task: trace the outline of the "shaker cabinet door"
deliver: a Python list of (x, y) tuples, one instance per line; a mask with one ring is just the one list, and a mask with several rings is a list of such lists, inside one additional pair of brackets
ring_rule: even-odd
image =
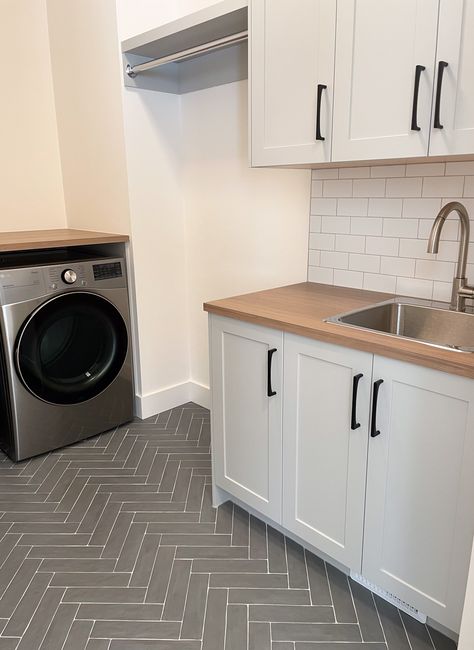
[(474, 530), (474, 473), (474, 380), (414, 365), (376, 356), (374, 360), (373, 382), (381, 380), (373, 430), (379, 434), (370, 438), (369, 451), (363, 563), (363, 576), (452, 630), (459, 630)]
[(284, 376), (283, 491), (283, 525), (304, 540), (346, 566), (360, 572), (362, 551), (369, 409), (372, 363), (372, 354), (291, 335), (285, 333)]
[(214, 479), (217, 485), (253, 508), (277, 522), (281, 522), (281, 474), (282, 416), (281, 409), (283, 332), (213, 315), (210, 318), (211, 329), (212, 420), (211, 425)]
[(330, 161), (331, 151), (332, 106), (334, 63), (336, 0), (299, 0), (295, 3), (287, 0), (252, 0), (250, 7), (250, 68), (251, 90), (251, 161), (253, 166), (315, 163)]
[(427, 155), (428, 151), (438, 15), (438, 0), (342, 0), (337, 8), (334, 115), (332, 161), (373, 160)]
[(430, 155), (461, 154), (472, 154), (474, 150), (474, 21), (474, 0), (441, 0), (436, 63), (436, 73), (430, 148)]

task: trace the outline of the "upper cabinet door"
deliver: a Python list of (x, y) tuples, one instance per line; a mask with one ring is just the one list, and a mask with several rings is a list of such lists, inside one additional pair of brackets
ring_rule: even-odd
[(474, 380), (426, 368), (376, 356), (373, 371), (374, 381), (383, 380), (379, 391), (374, 423), (375, 437), (370, 437), (369, 452), (364, 545), (363, 574), (367, 579), (412, 605), (438, 622), (455, 631), (459, 630), (474, 530), (474, 472)]
[(474, 0), (441, 0), (436, 67), (436, 84), (433, 107), (433, 117), (430, 150), (430, 155), (459, 154), (472, 154), (474, 150)]
[[(439, 0), (344, 0), (338, 3), (337, 15), (333, 142), (333, 161), (384, 159), (427, 155), (428, 150)], [(447, 5), (453, 0), (446, 0)]]
[(251, 118), (251, 154), (253, 166), (317, 163), (331, 161), (332, 102), (333, 92), (336, 0), (299, 0), (295, 3), (284, 0), (251, 0), (250, 38)]

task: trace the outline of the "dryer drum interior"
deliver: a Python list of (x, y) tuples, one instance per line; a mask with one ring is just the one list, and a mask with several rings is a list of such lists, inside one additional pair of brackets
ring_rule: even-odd
[(126, 357), (128, 342), (126, 325), (118, 310), (106, 299), (96, 294), (84, 292), (74, 292), (58, 296), (41, 305), (25, 322), (19, 332), (16, 343), (16, 369), (25, 387), (39, 399), (54, 404), (74, 404), (93, 398), (107, 388), (119, 373)]

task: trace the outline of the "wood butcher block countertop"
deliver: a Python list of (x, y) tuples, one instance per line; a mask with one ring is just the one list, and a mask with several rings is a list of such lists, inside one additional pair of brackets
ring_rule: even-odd
[(111, 243), (116, 243), (127, 242), (129, 239), (128, 235), (71, 229), (54, 229), (50, 230), (21, 231), (13, 232), (0, 232), (0, 252), (24, 251), (28, 250), (54, 248)]
[(204, 310), (216, 314), (246, 321), (312, 338), (377, 354), (467, 377), (474, 378), (474, 353), (466, 353), (437, 348), (422, 343), (337, 324), (323, 322), (326, 318), (355, 309), (364, 307), (395, 297), (389, 294), (306, 282), (205, 303)]

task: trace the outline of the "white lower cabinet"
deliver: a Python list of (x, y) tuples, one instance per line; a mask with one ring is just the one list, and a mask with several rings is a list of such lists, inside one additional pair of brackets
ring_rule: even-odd
[(213, 315), (211, 321), (212, 430), (212, 442), (214, 477), (216, 485), (276, 522), (281, 522), (282, 446), (282, 368), (283, 334), (279, 331)]
[(384, 380), (380, 386), (375, 425), (380, 434), (370, 440), (369, 451), (365, 529), (362, 573), (367, 579), (412, 605), (452, 630), (459, 630), (474, 530), (474, 380), (376, 356), (374, 360), (373, 381)]
[(346, 566), (360, 572), (361, 566), (367, 457), (369, 404), (372, 368), (372, 354), (285, 334), (284, 366), (283, 485), (283, 523), (285, 527)]
[(290, 533), (414, 607), (451, 630), (459, 631), (474, 530), (474, 380), (290, 334), (211, 314), (212, 440), (215, 485), (285, 528)]

